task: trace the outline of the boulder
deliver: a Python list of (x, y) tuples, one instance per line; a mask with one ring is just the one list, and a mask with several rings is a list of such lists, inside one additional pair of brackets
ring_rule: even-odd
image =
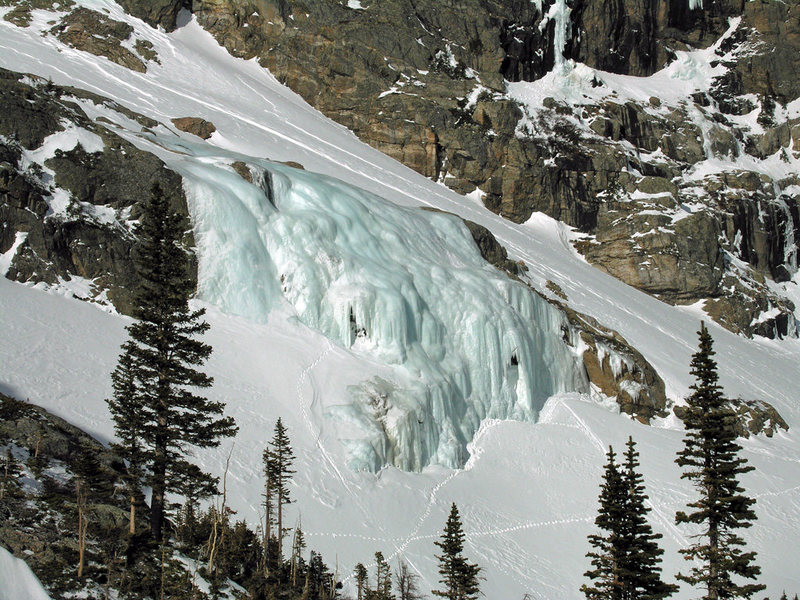
[(173, 118), (172, 122), (179, 130), (190, 133), (204, 139), (209, 139), (216, 130), (215, 124), (198, 117), (183, 117), (179, 118)]

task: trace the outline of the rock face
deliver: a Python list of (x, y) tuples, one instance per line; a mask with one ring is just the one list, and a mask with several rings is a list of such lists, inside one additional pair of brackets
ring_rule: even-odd
[[(111, 61), (122, 66), (141, 73), (146, 72), (146, 63), (152, 61), (158, 63), (159, 59), (150, 40), (135, 39), (133, 27), (129, 24), (114, 20), (100, 12), (80, 7), (63, 14), (47, 33), (56, 37), (61, 42), (76, 49), (107, 58)], [(27, 0), (6, 1), (14, 6), (3, 18), (19, 27), (29, 27), (32, 17), (31, 10), (35, 8), (59, 12), (68, 11), (74, 7), (73, 0), (41, 0), (32, 3)], [(133, 44), (133, 50), (126, 46), (129, 42)]]
[(64, 43), (75, 48), (100, 56), (105, 56), (111, 61), (138, 72), (146, 72), (146, 67), (142, 60), (130, 50), (122, 45), (123, 41), (127, 40), (133, 32), (133, 28), (128, 24), (110, 19), (98, 12), (83, 8), (78, 8), (66, 16), (56, 25), (51, 29), (51, 33)]
[[(709, 314), (730, 329), (749, 335), (796, 335), (793, 306), (765, 281), (784, 282), (796, 271), (799, 231), (796, 141), (800, 135), (800, 119), (785, 107), (800, 95), (800, 84), (794, 75), (800, 67), (800, 7), (795, 3), (716, 0), (701, 8), (686, 0), (507, 0), (501, 1), (363, 0), (359, 9), (337, 0), (193, 0), (192, 9), (199, 22), (235, 56), (254, 58), (323, 113), (353, 130), (363, 141), (461, 193), (479, 192), (487, 207), (516, 222), (526, 221), (534, 211), (542, 211), (591, 235), (580, 248), (592, 263), (632, 285), (673, 303), (705, 301)], [(681, 98), (662, 101), (658, 80), (645, 79), (672, 64), (676, 82), (699, 74), (681, 51), (712, 46), (697, 86)], [(553, 95), (528, 104), (513, 94), (513, 82), (539, 80)], [(641, 77), (639, 94), (627, 94), (611, 73)], [(641, 97), (649, 85), (654, 92)], [(772, 168), (781, 159), (785, 167)]]
[(168, 32), (173, 31), (177, 25), (177, 18), (179, 13), (182, 8), (189, 8), (190, 2), (183, 0), (119, 0), (119, 4), (130, 14), (140, 18), (151, 26), (156, 27), (160, 26)]
[(652, 75), (674, 57), (673, 49), (682, 50), (688, 47), (705, 47), (717, 40), (728, 27), (727, 19), (742, 14), (741, 0), (715, 0), (695, 9), (688, 0), (669, 0), (658, 2), (650, 0), (577, 0), (572, 2), (571, 25), (572, 35), (566, 47), (565, 56), (603, 71), (640, 76)]
[[(748, 438), (752, 435), (762, 434), (770, 438), (780, 430), (789, 431), (788, 424), (770, 403), (759, 400), (730, 399), (728, 404), (734, 414), (734, 421), (732, 426), (738, 436)], [(686, 406), (674, 406), (673, 411), (678, 418), (683, 419), (686, 413)]]
[[(137, 283), (131, 253), (134, 240), (130, 229), (138, 214), (137, 205), (147, 198), (153, 184), (158, 183), (180, 214), (188, 215), (180, 177), (167, 169), (158, 158), (135, 147), (105, 127), (88, 119), (75, 101), (79, 98), (103, 105), (105, 99), (76, 90), (54, 86), (44, 80), (0, 70), (0, 142), (0, 254), (15, 248), (11, 266), (5, 276), (16, 281), (66, 286), (76, 276), (90, 282), (86, 298), (113, 305), (119, 311), (129, 313), (131, 309), (131, 291)], [(41, 163), (22, 160), (23, 153), (41, 148), (48, 137), (67, 133), (50, 156), (45, 155)], [(151, 124), (149, 120), (140, 118), (143, 123)]]
[(209, 139), (216, 130), (214, 124), (198, 117), (184, 117), (180, 118), (173, 118), (172, 122), (179, 130), (190, 133), (204, 139)]

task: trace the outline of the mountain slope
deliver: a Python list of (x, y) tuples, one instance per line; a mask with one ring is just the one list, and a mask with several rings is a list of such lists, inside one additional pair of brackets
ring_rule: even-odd
[[(213, 268), (226, 269), (215, 252), (226, 247), (207, 238), (236, 228), (213, 229), (219, 219), (202, 220), (200, 196), (215, 189), (221, 198), (237, 175), (221, 167), (237, 160), (281, 174), (294, 184), (330, 197), (330, 186), (370, 204), (380, 202), (347, 186), (263, 162), (263, 158), (299, 162), (309, 171), (335, 176), (401, 207), (428, 206), (455, 213), (490, 228), (515, 259), (525, 261), (531, 283), (545, 293), (547, 280), (558, 283), (571, 305), (619, 331), (657, 367), (675, 401), (687, 392), (689, 357), (696, 345), (697, 310), (670, 307), (590, 267), (570, 248), (570, 229), (538, 214), (521, 226), (503, 220), (472, 201), (426, 179), (360, 143), (351, 133), (323, 118), (254, 63), (233, 59), (192, 21), (170, 34), (156, 31), (125, 15), (112, 3), (91, 2), (117, 20), (131, 23), (136, 37), (149, 41), (160, 59), (141, 74), (38, 34), (55, 15), (36, 11), (30, 28), (19, 28), (1, 21), (2, 66), (101, 94), (162, 124), (143, 132), (142, 125), (90, 100), (79, 104), (91, 118), (111, 119), (109, 127), (132, 143), (154, 153), (182, 175), (198, 237), (200, 301), (209, 307), (214, 355), (208, 369), (216, 379), (213, 397), (225, 401), (242, 428), (235, 444), (229, 486), (238, 490), (233, 505), (243, 516), (256, 523), (260, 490), (258, 458), (274, 419), (282, 416), (300, 456), (295, 495), (311, 545), (323, 550), (331, 563), (336, 552), (342, 573), (380, 549), (389, 557), (405, 556), (423, 576), (425, 588), (435, 586), (434, 545), (452, 500), (462, 508), (470, 555), (486, 568), (488, 598), (516, 598), (527, 592), (547, 598), (577, 598), (591, 523), (605, 444), (621, 445), (630, 433), (640, 440), (644, 472), (654, 506), (654, 526), (665, 534), (668, 575), (677, 569), (676, 549), (685, 543), (687, 532), (674, 529), (671, 516), (691, 495), (672, 463), (681, 436), (671, 419), (649, 428), (620, 416), (588, 395), (560, 394), (545, 401), (536, 424), (485, 419), (469, 447), (470, 455), (463, 470), (430, 466), (415, 474), (388, 467), (375, 474), (349, 470), (346, 448), (340, 442), (348, 430), (325, 414), (352, 401), (348, 388), (374, 376), (398, 376), (371, 348), (347, 348), (341, 337), (313, 321), (331, 339), (304, 324), (299, 303), (279, 298), (254, 313), (236, 306), (255, 291), (227, 286)], [(100, 312), (92, 306), (1, 281), (3, 391), (38, 402), (107, 441), (112, 431), (102, 399), (110, 393), (108, 378), (124, 335), (125, 318)], [(797, 341), (746, 340), (713, 326), (724, 388), (729, 395), (771, 400), (793, 428), (789, 433), (745, 441), (746, 455), (758, 469), (744, 483), (759, 499), (759, 522), (747, 536), (759, 553), (770, 595), (800, 587), (792, 568), (800, 536), (796, 526), (800, 451), (794, 428), (800, 419), (796, 398)], [(217, 128), (207, 141), (169, 129), (171, 118), (200, 115)], [(220, 474), (227, 450), (202, 454), (201, 462)], [(467, 234), (443, 217), (436, 217), (456, 243)], [(387, 205), (383, 212), (394, 215), (398, 209)]]

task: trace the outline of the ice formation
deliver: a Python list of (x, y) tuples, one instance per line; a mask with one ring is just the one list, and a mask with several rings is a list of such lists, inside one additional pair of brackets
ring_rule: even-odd
[(210, 158), (182, 164), (199, 251), (199, 292), (202, 298), (231, 313), (264, 322), (277, 302), (289, 302), (302, 322), (343, 346), (367, 354), (390, 366), (392, 380), (374, 379), (351, 388), (352, 404), (327, 407), (327, 417), (340, 424), (352, 468), (375, 470), (387, 464), (415, 471), (432, 462), (456, 468), (467, 459), (466, 447), (484, 418), (535, 420), (546, 399), (555, 393), (588, 389), (584, 373), (564, 339), (565, 316), (522, 284), (497, 271), (482, 259), (467, 228), (453, 215), (400, 207), (340, 181), (278, 164), (250, 161), (252, 185), (229, 168), (230, 159), (220, 156), (215, 167), (208, 164)]
[[(565, 58), (563, 53), (569, 38), (571, 23), (570, 21), (571, 9), (568, 5), (566, 0), (555, 0), (539, 25), (539, 29), (543, 30), (551, 19), (554, 21), (554, 38), (553, 42), (554, 60), (554, 68), (562, 67), (565, 63)], [(538, 8), (541, 12), (541, 4), (537, 4)]]

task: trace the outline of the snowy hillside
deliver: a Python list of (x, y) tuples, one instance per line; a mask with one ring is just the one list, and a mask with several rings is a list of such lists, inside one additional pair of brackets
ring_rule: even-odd
[[(418, 207), (447, 211), (486, 226), (528, 270), (529, 283), (544, 293), (547, 280), (560, 285), (571, 306), (619, 332), (655, 366), (676, 403), (689, 389), (688, 365), (702, 313), (698, 307), (670, 307), (590, 267), (570, 246), (570, 229), (540, 214), (519, 226), (394, 162), (316, 112), (254, 62), (233, 59), (191, 19), (170, 34), (154, 30), (104, 0), (82, 2), (134, 27), (135, 37), (150, 42), (160, 58), (142, 74), (69, 47), (43, 32), (58, 15), (38, 9), (25, 29), (0, 20), (0, 66), (97, 93), (161, 123), (148, 131), (120, 112), (84, 99), (77, 101), (83, 111), (140, 148), (152, 152), (183, 177), (197, 243), (199, 263), (198, 305), (207, 306), (214, 352), (207, 368), (216, 381), (209, 395), (225, 402), (239, 425), (228, 482), (231, 503), (241, 516), (256, 524), (261, 490), (261, 452), (277, 416), (286, 423), (298, 457), (290, 519), (301, 516), (310, 547), (321, 550), (344, 578), (379, 549), (392, 561), (404, 557), (421, 576), (427, 591), (437, 584), (434, 545), (453, 501), (463, 514), (469, 556), (484, 568), (486, 597), (492, 600), (522, 598), (579, 599), (605, 448), (634, 436), (639, 443), (655, 529), (664, 534), (666, 578), (683, 568), (677, 554), (691, 532), (673, 526), (673, 515), (693, 494), (673, 462), (682, 435), (673, 417), (648, 427), (618, 414), (615, 403), (592, 392), (572, 348), (562, 338), (563, 316), (552, 305), (484, 263), (459, 219)], [(41, 404), (107, 442), (113, 433), (104, 400), (128, 319), (65, 296), (85, 282), (72, 281), (45, 291), (0, 280), (0, 391)], [(800, 409), (797, 398), (800, 341), (749, 340), (712, 325), (724, 391), (731, 397), (769, 400), (790, 424), (790, 432), (745, 440), (745, 455), (756, 468), (743, 483), (757, 499), (758, 522), (745, 536), (757, 552), (770, 597), (800, 590), (795, 564), (800, 550)], [(48, 139), (36, 161), (80, 143), (91, 153), (98, 140), (80, 131)], [(217, 129), (206, 142), (170, 127), (170, 119), (189, 115), (212, 121)], [(198, 458), (220, 475), (230, 444)], [(796, 275), (783, 291), (800, 304)], [(252, 184), (231, 167), (237, 161), (246, 164)], [(0, 269), (7, 270), (15, 249), (0, 257)], [(305, 171), (272, 161), (295, 161)], [(685, 586), (677, 597), (692, 597)]]

